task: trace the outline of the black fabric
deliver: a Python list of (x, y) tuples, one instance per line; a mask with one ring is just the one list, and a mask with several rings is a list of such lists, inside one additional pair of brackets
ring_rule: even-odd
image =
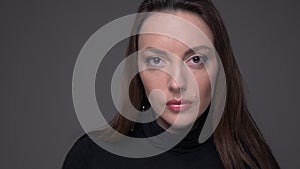
[[(153, 157), (143, 158), (127, 158), (112, 154), (101, 148), (90, 139), (88, 135), (85, 135), (78, 139), (68, 154), (63, 164), (63, 169), (224, 169), (218, 154), (213, 139), (212, 135), (208, 140), (201, 144), (198, 143), (198, 138), (205, 121), (207, 115), (206, 111), (197, 121), (195, 126), (181, 142), (165, 153)], [(143, 138), (154, 136), (164, 131), (155, 121), (153, 122), (144, 124), (138, 123), (135, 126), (133, 131), (128, 136)]]

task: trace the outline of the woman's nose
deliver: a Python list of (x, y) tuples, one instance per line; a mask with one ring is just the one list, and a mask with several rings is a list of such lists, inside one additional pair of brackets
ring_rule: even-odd
[(180, 69), (175, 69), (177, 70), (172, 71), (172, 73), (170, 73), (168, 81), (168, 89), (173, 92), (182, 92), (186, 90), (187, 86), (186, 81), (186, 77), (184, 72)]

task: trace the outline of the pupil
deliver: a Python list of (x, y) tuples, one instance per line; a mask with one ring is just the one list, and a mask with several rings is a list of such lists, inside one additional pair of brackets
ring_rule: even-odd
[(200, 61), (200, 57), (199, 56), (195, 56), (194, 58), (193, 56), (193, 62), (198, 63)]
[(160, 59), (159, 58), (155, 58), (154, 61), (155, 65), (156, 64), (160, 63)]

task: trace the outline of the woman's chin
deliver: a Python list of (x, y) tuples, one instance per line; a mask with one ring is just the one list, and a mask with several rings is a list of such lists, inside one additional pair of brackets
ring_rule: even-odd
[(194, 124), (196, 120), (199, 116), (198, 114), (198, 116), (194, 114), (179, 114), (175, 115), (170, 113), (170, 114), (165, 113), (157, 119), (158, 126), (159, 125), (165, 129), (169, 129), (170, 131), (174, 130), (178, 130), (187, 128), (191, 128)]

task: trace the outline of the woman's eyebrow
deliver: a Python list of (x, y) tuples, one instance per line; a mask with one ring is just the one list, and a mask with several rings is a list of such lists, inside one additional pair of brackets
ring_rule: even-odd
[[(183, 60), (187, 59), (185, 58), (192, 54), (196, 53), (197, 51), (206, 50), (210, 51), (211, 49), (211, 48), (205, 45), (199, 45), (201, 46), (196, 46), (191, 48), (184, 52), (184, 57), (181, 59)], [(170, 56), (170, 54), (166, 51), (153, 47), (147, 47), (147, 48), (140, 50), (143, 52), (141, 53), (150, 52), (158, 55), (165, 56)]]
[(209, 50), (210, 52), (211, 48), (205, 45), (201, 45), (199, 46), (193, 47), (189, 49), (186, 51), (185, 51), (184, 55), (186, 56), (190, 54), (195, 53), (197, 51), (205, 49), (205, 50)]
[(150, 52), (160, 55), (167, 55), (169, 54), (165, 51), (161, 50), (157, 48), (152, 47), (148, 47), (144, 49), (143, 48), (142, 52)]

